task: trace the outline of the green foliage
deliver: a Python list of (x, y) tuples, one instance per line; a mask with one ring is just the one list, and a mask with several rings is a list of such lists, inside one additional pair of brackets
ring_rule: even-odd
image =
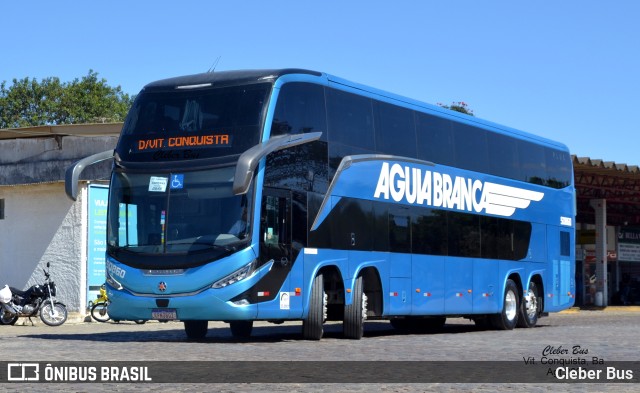
[(7, 87), (6, 82), (0, 83), (0, 129), (44, 125), (94, 123), (117, 122), (123, 121), (134, 99), (121, 91), (120, 86), (110, 87), (105, 79), (99, 79), (96, 72), (89, 70), (88, 74), (80, 79), (76, 78), (71, 82), (61, 83), (58, 77), (48, 77), (39, 82), (35, 79), (27, 77), (21, 80), (13, 79), (11, 86)]
[(462, 113), (472, 116), (474, 116), (473, 110), (471, 110), (465, 102), (459, 101), (461, 102), (454, 102), (450, 105), (446, 105), (439, 103), (437, 105), (444, 108)]

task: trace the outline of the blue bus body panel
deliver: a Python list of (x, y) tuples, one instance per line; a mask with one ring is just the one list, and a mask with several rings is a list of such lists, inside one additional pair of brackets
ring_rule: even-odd
[(412, 314), (417, 315), (443, 315), (445, 311), (444, 301), (445, 297), (445, 256), (412, 255), (412, 287), (415, 291), (412, 295)]

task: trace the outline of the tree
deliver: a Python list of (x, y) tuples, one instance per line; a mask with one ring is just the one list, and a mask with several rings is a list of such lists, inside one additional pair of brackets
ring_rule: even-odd
[(13, 79), (11, 86), (7, 87), (5, 80), (0, 84), (0, 128), (12, 128), (43, 125), (70, 124), (116, 122), (123, 121), (134, 99), (121, 91), (120, 86), (110, 87), (105, 79), (99, 79), (96, 72), (89, 70), (88, 74), (80, 79), (76, 78), (71, 82), (61, 83), (58, 77), (48, 77), (39, 82), (34, 78)]
[(445, 105), (441, 103), (438, 103), (437, 105), (444, 108), (466, 114), (472, 116), (474, 116), (473, 110), (471, 110), (465, 102), (460, 101), (458, 102), (454, 102), (450, 105)]

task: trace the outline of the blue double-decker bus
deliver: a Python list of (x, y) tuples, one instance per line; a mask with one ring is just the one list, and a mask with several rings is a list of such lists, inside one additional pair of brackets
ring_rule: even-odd
[(166, 79), (146, 85), (137, 97), (127, 117), (115, 150), (88, 157), (67, 170), (67, 194), (76, 199), (79, 174), (85, 166), (106, 159), (113, 160), (107, 224), (106, 279), (111, 318), (123, 320), (181, 320), (190, 339), (205, 337), (209, 321), (228, 321), (234, 337), (250, 336), (254, 321), (301, 320), (303, 338), (319, 340), (326, 321), (342, 321), (345, 338), (361, 339), (366, 320), (389, 320), (395, 328), (418, 331), (442, 327), (447, 317), (466, 317), (483, 326), (499, 329), (534, 326), (540, 316), (574, 305), (574, 232), (575, 206), (572, 163), (568, 149), (562, 144), (479, 119), (343, 80), (328, 74), (296, 69), (216, 72)]

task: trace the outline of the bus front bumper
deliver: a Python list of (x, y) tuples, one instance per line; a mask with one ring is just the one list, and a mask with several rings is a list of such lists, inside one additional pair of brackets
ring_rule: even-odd
[(125, 291), (119, 291), (108, 287), (108, 295), (111, 302), (108, 307), (109, 316), (114, 320), (208, 320), (212, 321), (245, 320), (254, 319), (257, 314), (257, 304), (237, 305), (232, 302), (222, 300), (214, 295), (215, 289), (209, 289), (195, 295), (183, 296), (168, 296), (164, 297), (150, 296), (135, 296)]

